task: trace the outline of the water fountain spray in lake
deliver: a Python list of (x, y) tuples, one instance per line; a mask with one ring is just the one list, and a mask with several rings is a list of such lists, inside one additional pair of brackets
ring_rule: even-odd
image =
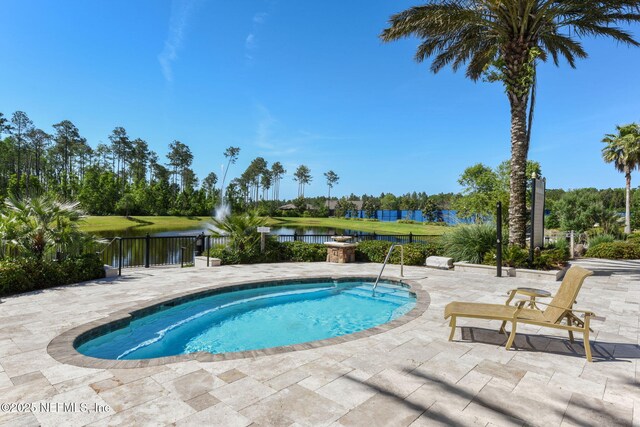
[[(221, 222), (231, 214), (231, 208), (229, 204), (225, 202), (224, 197), (224, 189), (225, 188), (221, 187), (220, 192), (221, 197), (220, 204), (213, 209), (212, 216), (216, 222)], [(220, 229), (209, 222), (208, 226), (211, 230), (219, 234), (224, 234)], [(224, 170), (224, 165), (222, 165), (222, 169)], [(221, 184), (224, 185), (224, 182)]]

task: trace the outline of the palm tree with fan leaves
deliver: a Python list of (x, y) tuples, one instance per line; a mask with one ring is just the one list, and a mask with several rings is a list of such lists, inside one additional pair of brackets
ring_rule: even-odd
[(420, 62), (432, 57), (431, 70), (436, 73), (449, 65), (456, 70), (466, 65), (466, 76), (474, 81), (484, 76), (488, 81), (502, 81), (510, 104), (511, 124), (511, 156), (509, 222), (509, 243), (524, 246), (526, 234), (526, 167), (531, 131), (531, 123), (535, 99), (536, 71), (537, 62), (552, 59), (556, 66), (563, 57), (574, 69), (576, 59), (587, 58), (587, 53), (578, 39), (590, 36), (604, 36), (628, 45), (640, 45), (627, 30), (617, 27), (621, 23), (640, 22), (640, 0), (610, 0), (596, 1), (574, 0), (432, 0), (423, 5), (410, 8), (390, 17), (390, 26), (383, 31), (380, 37), (386, 42), (414, 36), (421, 40), (414, 58)]
[(605, 162), (609, 163), (613, 163), (617, 170), (625, 175), (626, 185), (625, 222), (625, 234), (631, 234), (630, 207), (631, 177), (631, 172), (640, 166), (640, 125), (633, 123), (632, 124), (616, 127), (618, 133), (605, 135), (602, 142), (606, 144), (602, 151), (602, 155)]

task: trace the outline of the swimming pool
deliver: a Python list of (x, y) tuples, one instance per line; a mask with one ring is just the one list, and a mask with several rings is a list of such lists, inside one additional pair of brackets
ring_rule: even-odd
[(372, 283), (356, 279), (316, 280), (282, 284), (272, 283), (253, 284), (246, 288), (239, 287), (215, 290), (132, 314), (131, 318), (119, 325), (105, 325), (102, 330), (77, 339), (74, 345), (79, 353), (95, 358), (123, 360), (137, 360), (204, 352), (215, 354), (272, 348), (320, 340), (359, 332), (391, 321), (409, 312), (416, 305), (416, 296), (407, 286), (397, 282), (382, 281), (374, 292)]

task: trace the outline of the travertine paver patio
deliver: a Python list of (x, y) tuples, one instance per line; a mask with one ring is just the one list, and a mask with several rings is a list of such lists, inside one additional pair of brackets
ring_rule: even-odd
[[(109, 407), (107, 412), (66, 411), (61, 405), (51, 412), (1, 412), (0, 421), (3, 425), (88, 425), (155, 424), (244, 426), (249, 425), (355, 425), (376, 426), (399, 425), (640, 425), (640, 354), (639, 339), (640, 265), (631, 263), (619, 268), (621, 274), (603, 272), (587, 279), (578, 300), (578, 308), (592, 309), (603, 320), (594, 322), (594, 363), (587, 363), (580, 340), (572, 346), (565, 335), (553, 335), (556, 331), (523, 326), (514, 351), (501, 349), (506, 337), (497, 334), (498, 322), (461, 320), (455, 342), (447, 342), (448, 328), (443, 318), (443, 307), (451, 300), (503, 302), (507, 290), (517, 286), (534, 286), (556, 291), (558, 284), (425, 269), (416, 267), (405, 268), (405, 277), (416, 281), (430, 294), (431, 304), (422, 316), (391, 331), (342, 344), (282, 354), (217, 362), (190, 361), (136, 369), (90, 369), (59, 363), (47, 353), (47, 344), (56, 336), (72, 328), (151, 299), (236, 281), (322, 275), (376, 274), (379, 268), (377, 264), (315, 264), (242, 265), (198, 270), (173, 268), (126, 271), (127, 276), (4, 299), (0, 306), (0, 403), (44, 402)], [(388, 275), (398, 275), (398, 267), (389, 266)]]

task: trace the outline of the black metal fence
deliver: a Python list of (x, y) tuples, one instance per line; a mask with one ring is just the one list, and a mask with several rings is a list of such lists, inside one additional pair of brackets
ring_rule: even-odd
[[(117, 237), (110, 239), (98, 247), (87, 248), (87, 252), (95, 252), (99, 254), (105, 264), (110, 265), (119, 269), (130, 267), (143, 267), (184, 264), (191, 264), (195, 262), (195, 255), (206, 254), (211, 246), (227, 244), (228, 238), (201, 234), (199, 235), (185, 235), (167, 236)], [(351, 242), (359, 242), (371, 240), (380, 240), (403, 244), (412, 243), (426, 243), (435, 237), (431, 235), (399, 234), (363, 234), (351, 234)], [(320, 244), (331, 240), (334, 234), (294, 234), (288, 235), (271, 235), (281, 242), (290, 242), (297, 241)]]

